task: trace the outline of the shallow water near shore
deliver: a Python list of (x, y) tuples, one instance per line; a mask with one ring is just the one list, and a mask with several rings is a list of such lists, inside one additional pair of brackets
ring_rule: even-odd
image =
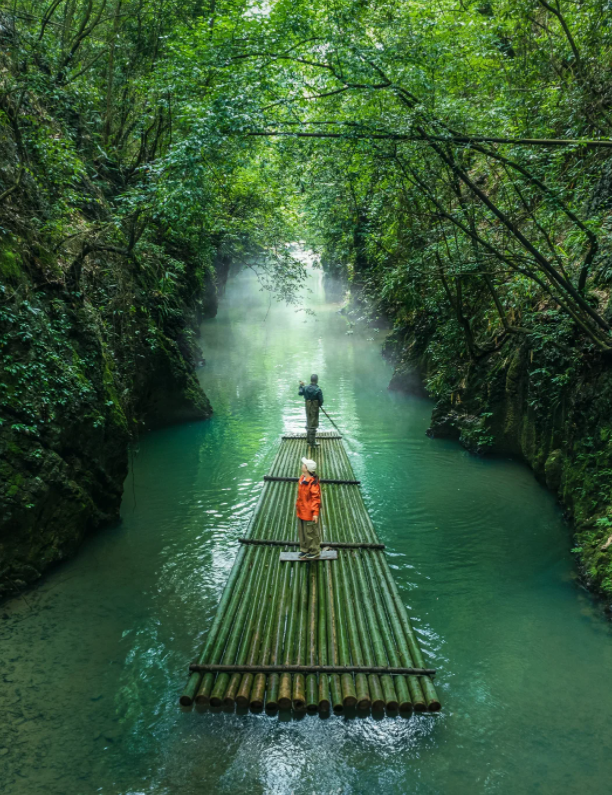
[[(379, 355), (383, 333), (363, 325), (349, 328), (336, 303), (326, 302), (319, 272), (312, 272), (305, 302), (314, 315), (270, 301), (249, 272), (231, 278), (217, 318), (203, 323), (201, 382), (215, 409), (214, 419), (150, 432), (140, 440), (126, 484), (121, 525), (91, 537), (75, 559), (54, 570), (37, 588), (0, 607), (0, 788), (2, 795), (198, 795), (212, 793), (344, 794), (363, 793), (466, 795), (477, 793), (609, 794), (612, 771), (612, 693), (607, 676), (612, 667), (612, 631), (598, 606), (576, 584), (569, 529), (553, 499), (519, 462), (474, 458), (455, 443), (426, 437), (432, 403), (422, 398), (387, 391), (392, 369)], [(342, 428), (347, 450), (429, 664), (439, 670), (436, 680), (444, 711), (405, 718), (298, 717), (182, 711), (177, 702), (187, 676), (187, 666), (201, 645), (282, 432), (303, 429), (303, 403), (297, 396), (297, 382), (318, 371), (327, 409)]]

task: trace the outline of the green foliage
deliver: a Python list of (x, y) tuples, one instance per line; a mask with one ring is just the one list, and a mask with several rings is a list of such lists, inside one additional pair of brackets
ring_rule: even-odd
[(8, 248), (0, 249), (0, 279), (9, 284), (13, 284), (17, 282), (21, 279), (22, 273), (20, 259), (17, 254)]
[[(611, 137), (612, 89), (608, 67), (612, 53), (612, 24), (608, 0), (579, 3), (526, 0), (363, 3), (283, 0), (270, 4), (182, 0), (161, 4), (148, 0), (69, 0), (42, 6), (34, 0), (17, 0), (0, 14), (0, 341), (3, 356), (0, 399), (15, 435), (34, 434), (74, 408), (98, 429), (108, 418), (124, 429), (133, 424), (132, 393), (143, 357), (191, 347), (188, 315), (196, 316), (202, 291), (213, 292), (218, 270), (230, 261), (256, 269), (261, 285), (289, 302), (298, 303), (306, 269), (290, 244), (298, 242), (317, 251), (324, 268), (393, 319), (399, 336), (409, 328), (429, 366), (429, 390), (439, 401), (460, 401), (467, 381), (480, 369), (511, 380), (516, 370), (528, 369), (527, 408), (539, 420), (561, 416), (570, 389), (604, 368), (612, 350), (610, 300), (612, 273), (612, 163), (609, 150), (587, 143)], [(574, 441), (575, 488), (582, 513), (605, 511), (612, 474), (607, 426)], [(476, 400), (464, 441), (479, 450), (492, 445), (490, 418)], [(94, 342), (85, 351), (74, 338), (77, 328)]]
[(70, 342), (71, 323), (57, 301), (45, 306), (37, 295), (30, 300), (25, 300), (16, 305), (0, 305), (0, 350), (2, 354), (0, 369), (0, 417), (11, 418), (10, 427), (16, 432), (39, 436), (44, 427), (68, 412), (77, 414), (92, 403), (95, 392), (89, 376), (96, 362), (84, 360)]

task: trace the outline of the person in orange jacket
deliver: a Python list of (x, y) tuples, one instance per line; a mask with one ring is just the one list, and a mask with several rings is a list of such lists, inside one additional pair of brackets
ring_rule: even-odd
[(296, 503), (300, 547), (299, 560), (311, 560), (319, 558), (321, 545), (319, 518), (321, 502), (321, 491), (318, 477), (316, 473), (316, 461), (303, 457), (301, 461), (302, 466), (298, 484), (298, 493)]

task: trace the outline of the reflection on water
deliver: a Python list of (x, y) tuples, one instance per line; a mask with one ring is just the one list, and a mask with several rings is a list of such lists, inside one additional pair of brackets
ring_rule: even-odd
[[(517, 462), (472, 458), (455, 444), (426, 438), (430, 403), (387, 391), (391, 370), (379, 355), (381, 334), (365, 327), (350, 334), (336, 304), (325, 304), (318, 274), (313, 274), (306, 304), (317, 311), (314, 316), (269, 302), (248, 273), (231, 281), (218, 317), (203, 324), (203, 385), (216, 410), (213, 420), (153, 432), (142, 439), (126, 486), (122, 525), (95, 535), (77, 558), (56, 570), (39, 588), (0, 608), (0, 792), (15, 795), (263, 793), (408, 793), (468, 795), (475, 793), (608, 793), (612, 762), (612, 693), (604, 678), (612, 663), (610, 627), (574, 583), (568, 531), (553, 500)], [(176, 706), (189, 663), (201, 645), (281, 432), (303, 427), (303, 404), (297, 397), (297, 382), (317, 371), (329, 410), (343, 429), (350, 457), (428, 660), (439, 671), (437, 682), (444, 704), (443, 713), (403, 719), (271, 718), (265, 715), (183, 712)]]

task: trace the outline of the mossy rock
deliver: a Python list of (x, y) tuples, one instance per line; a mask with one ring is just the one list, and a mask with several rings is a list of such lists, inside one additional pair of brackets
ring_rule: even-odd
[(557, 493), (561, 486), (564, 470), (565, 457), (561, 449), (555, 449), (550, 453), (546, 459), (544, 466), (545, 477), (548, 488)]
[(2, 248), (0, 251), (0, 282), (10, 283), (15, 284), (21, 281), (23, 277), (22, 263), (21, 256), (17, 253), (7, 248)]

